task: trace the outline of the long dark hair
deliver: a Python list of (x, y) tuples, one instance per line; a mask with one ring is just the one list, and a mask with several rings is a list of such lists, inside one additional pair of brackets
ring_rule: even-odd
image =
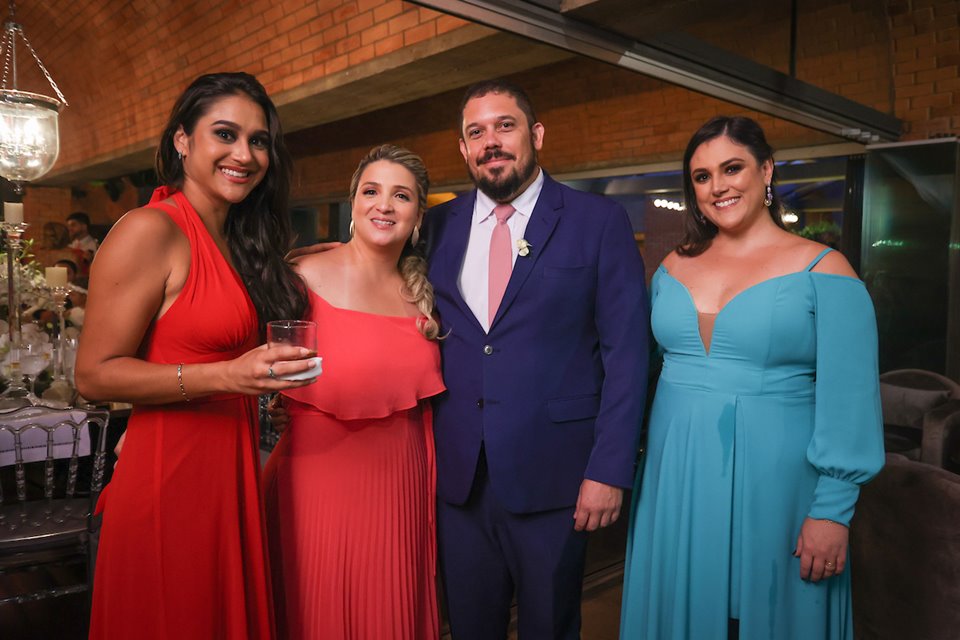
[(199, 118), (206, 114), (214, 103), (225, 96), (239, 95), (248, 97), (263, 109), (269, 132), (269, 166), (263, 179), (242, 202), (231, 205), (225, 224), (225, 234), (233, 262), (245, 285), (257, 311), (262, 338), (267, 321), (279, 319), (298, 319), (304, 316), (308, 305), (305, 286), (283, 257), (292, 245), (292, 233), (287, 209), (292, 162), (284, 143), (279, 117), (275, 107), (262, 85), (252, 75), (245, 73), (217, 73), (199, 76), (177, 100), (162, 134), (156, 155), (156, 172), (161, 183), (178, 189), (183, 187), (184, 169), (174, 144), (174, 137), (181, 126), (187, 135), (192, 134)]
[[(692, 136), (686, 148), (683, 159), (683, 190), (686, 206), (684, 238), (676, 249), (679, 255), (691, 257), (699, 255), (707, 249), (718, 231), (717, 227), (704, 216), (697, 206), (697, 201), (690, 168), (692, 157), (700, 145), (722, 136), (726, 136), (734, 142), (747, 148), (759, 166), (768, 160), (773, 160), (773, 150), (766, 140), (764, 132), (757, 122), (747, 117), (739, 116), (716, 116), (705, 123)], [(776, 181), (777, 174), (775, 164), (771, 178), (772, 203), (767, 207), (771, 217), (778, 227), (785, 228), (782, 218), (782, 206), (776, 190), (772, 188)]]

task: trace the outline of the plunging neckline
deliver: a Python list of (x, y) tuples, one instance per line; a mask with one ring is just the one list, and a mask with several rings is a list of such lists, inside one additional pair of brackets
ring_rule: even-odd
[[(715, 313), (708, 314), (701, 311), (688, 287), (680, 280), (671, 274), (667, 268), (661, 264), (660, 268), (666, 276), (670, 277), (686, 294), (697, 321), (697, 333), (701, 348), (705, 357), (709, 358), (712, 352), (713, 338), (721, 317), (728, 307), (740, 298), (749, 292), (762, 286), (785, 278), (811, 272), (806, 270), (783, 274), (762, 280), (741, 290), (733, 296)], [(708, 348), (701, 329), (700, 315), (713, 315), (713, 321), (709, 338), (710, 348)]]
[(685, 293), (697, 319), (698, 329), (698, 337), (701, 348), (706, 357), (710, 357), (712, 351), (713, 337), (721, 316), (734, 302), (749, 292), (762, 286), (790, 277), (806, 274), (828, 277), (845, 278), (862, 282), (861, 280), (846, 275), (816, 272), (812, 270), (830, 249), (824, 251), (809, 265), (803, 270), (783, 274), (765, 279), (751, 285), (741, 290), (733, 296), (714, 314), (706, 314), (715, 316), (710, 340), (711, 348), (707, 348), (700, 331), (700, 314), (705, 314), (698, 307), (692, 294), (686, 284), (671, 274), (663, 264), (659, 265), (658, 269), (680, 286)]
[[(697, 314), (704, 314), (713, 315), (718, 319), (722, 314), (732, 303), (745, 294), (752, 290), (769, 283), (792, 276), (810, 273), (815, 273), (807, 269), (783, 274), (762, 280), (741, 290), (733, 296), (715, 313), (710, 313), (701, 311), (688, 287), (680, 280), (671, 274), (667, 268), (661, 264), (659, 268), (685, 291), (692, 307)], [(823, 275), (838, 275), (836, 274), (820, 274)]]

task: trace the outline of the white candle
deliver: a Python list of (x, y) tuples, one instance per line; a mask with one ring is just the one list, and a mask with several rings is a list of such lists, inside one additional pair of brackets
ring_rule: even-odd
[(54, 267), (45, 267), (45, 279), (48, 286), (53, 287), (66, 287), (68, 283), (67, 276), (67, 268), (55, 266)]
[(8, 223), (22, 223), (24, 219), (23, 216), (23, 203), (18, 203), (4, 202), (4, 221)]

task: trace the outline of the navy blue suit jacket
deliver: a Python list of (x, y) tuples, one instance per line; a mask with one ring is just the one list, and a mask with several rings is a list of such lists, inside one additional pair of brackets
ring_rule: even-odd
[(448, 391), (435, 401), (434, 427), (437, 449), (438, 497), (452, 504), (463, 504), (469, 496), (481, 446), (485, 447), (491, 487), (500, 503), (511, 513), (529, 513), (575, 505), (583, 478), (621, 487), (631, 487), (647, 384), (649, 314), (644, 269), (625, 210), (612, 200), (567, 188), (546, 175), (542, 190), (525, 232), (530, 255), (518, 257), (498, 313), (487, 335), (461, 296), (458, 281), (473, 217), (476, 191), (429, 210), (425, 220), (430, 279), (436, 291), (437, 309), (446, 338), (441, 342), (443, 375)]

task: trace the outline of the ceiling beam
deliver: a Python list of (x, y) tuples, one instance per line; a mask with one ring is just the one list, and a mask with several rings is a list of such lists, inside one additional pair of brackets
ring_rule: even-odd
[(634, 40), (614, 32), (590, 25), (534, 3), (503, 0), (409, 0), (420, 5), (643, 74), (716, 98), (840, 137), (863, 143), (898, 140), (903, 130), (902, 122), (897, 118), (685, 35), (677, 33)]

